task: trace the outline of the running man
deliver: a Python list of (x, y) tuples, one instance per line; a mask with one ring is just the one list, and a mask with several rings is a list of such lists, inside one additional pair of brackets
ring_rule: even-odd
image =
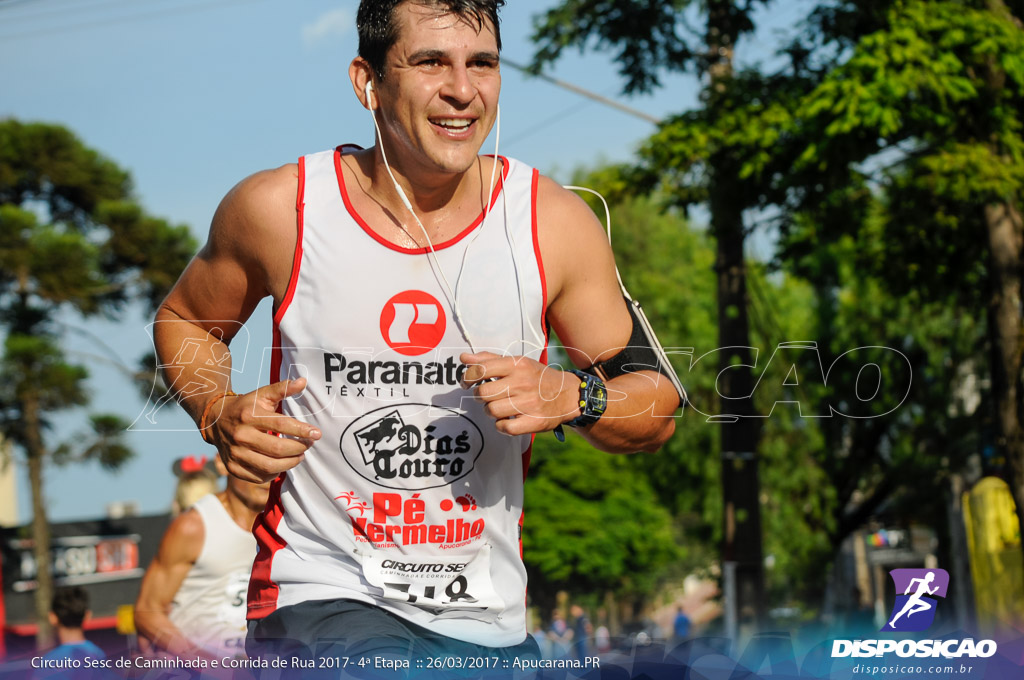
[(256, 546), (251, 530), (256, 517), (266, 504), (270, 484), (254, 484), (229, 475), (226, 490), (205, 495), (172, 521), (164, 535), (157, 553), (144, 575), (135, 607), (135, 622), (145, 650), (154, 653), (164, 652), (183, 658), (201, 655), (216, 659), (245, 656), (246, 620), (246, 594)]
[(934, 572), (929, 571), (925, 577), (911, 579), (903, 595), (908, 595), (913, 588), (915, 583), (919, 584), (917, 590), (905, 603), (902, 609), (893, 618), (888, 624), (890, 628), (893, 628), (896, 621), (905, 614), (908, 618), (913, 614), (931, 609), (933, 605), (922, 600), (922, 596), (934, 594), (939, 588), (939, 586), (929, 589), (928, 585), (934, 581), (935, 577)]
[[(479, 153), (497, 118), (501, 80), (498, 0), (363, 0), (358, 11), (359, 52), (348, 68), (353, 91), (378, 136), (370, 149), (344, 145), (247, 178), (227, 194), (213, 219), (208, 240), (158, 311), (155, 338), (166, 381), (234, 475), (255, 482), (273, 479), (269, 503), (254, 528), (259, 547), (248, 595), (250, 642), (291, 638), (310, 650), (329, 638), (351, 659), (437, 655), (537, 655), (526, 627), (526, 573), (520, 554), (523, 490), (533, 435), (570, 425), (600, 450), (623, 453), (657, 450), (671, 435), (680, 398), (668, 377), (642, 367), (659, 365), (627, 353), (635, 324), (617, 284), (614, 259), (602, 226), (580, 198), (516, 159)], [(214, 390), (197, 394), (188, 387), (203, 382), (260, 300), (273, 298), (274, 342), (270, 384), (244, 394), (233, 393), (226, 374)], [(546, 366), (548, 327), (557, 332), (575, 369)], [(202, 347), (193, 360), (174, 360), (189, 342)]]

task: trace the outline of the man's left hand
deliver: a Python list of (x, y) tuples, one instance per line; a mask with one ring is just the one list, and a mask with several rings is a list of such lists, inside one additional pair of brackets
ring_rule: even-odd
[(485, 411), (496, 420), (497, 430), (508, 435), (529, 434), (553, 430), (557, 426), (579, 415), (579, 379), (574, 375), (523, 356), (501, 356), (487, 351), (474, 354), (464, 353), (459, 358), (468, 367), (462, 381), (469, 387), (475, 387), (476, 394), (485, 404)]

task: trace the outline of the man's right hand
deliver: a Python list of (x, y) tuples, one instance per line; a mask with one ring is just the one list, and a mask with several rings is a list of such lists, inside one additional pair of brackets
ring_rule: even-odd
[(320, 430), (309, 424), (278, 413), (278, 406), (285, 398), (299, 394), (306, 387), (306, 378), (276, 382), (245, 394), (222, 397), (211, 408), (207, 418), (205, 438), (216, 446), (229, 473), (245, 481), (261, 483), (274, 478), (302, 462), (306, 450), (322, 437)]

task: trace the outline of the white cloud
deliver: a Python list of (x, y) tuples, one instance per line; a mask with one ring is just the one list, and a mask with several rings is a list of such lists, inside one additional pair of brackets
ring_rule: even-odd
[(316, 20), (302, 28), (302, 36), (304, 42), (309, 48), (330, 39), (343, 37), (354, 28), (354, 20), (349, 10), (340, 8), (331, 10), (319, 16)]

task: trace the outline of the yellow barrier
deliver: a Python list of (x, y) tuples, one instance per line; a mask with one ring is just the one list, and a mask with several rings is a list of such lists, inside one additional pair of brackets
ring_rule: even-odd
[(1011, 492), (1006, 482), (996, 477), (986, 477), (979, 481), (970, 491), (963, 494), (962, 501), (964, 519), (968, 541), (978, 623), (981, 632), (989, 634), (1012, 627), (1020, 629), (1024, 622), (1024, 558), (1022, 554), (1020, 529)]

